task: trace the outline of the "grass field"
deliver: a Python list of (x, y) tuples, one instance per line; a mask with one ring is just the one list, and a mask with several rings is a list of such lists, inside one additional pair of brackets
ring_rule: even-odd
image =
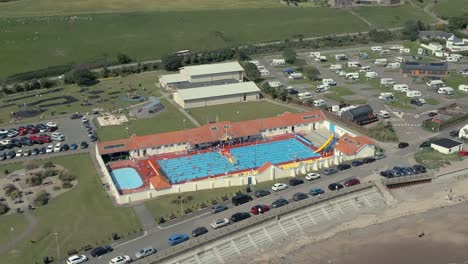
[[(93, 14), (87, 15), (14, 18), (7, 18), (0, 20), (0, 78), (16, 73), (56, 65), (99, 59), (104, 57), (114, 58), (117, 53), (122, 52), (138, 60), (158, 58), (167, 53), (185, 49), (196, 50), (204, 50), (290, 38), (301, 34), (306, 37), (368, 30), (368, 26), (345, 10), (325, 8), (272, 8), (258, 9), (215, 10), (203, 10), (180, 12), (159, 12), (108, 14)], [(312, 26), (319, 22), (322, 26)]]
[[(54, 233), (58, 233), (61, 254), (63, 257), (68, 249), (79, 248), (87, 244), (93, 244), (104, 239), (107, 244), (112, 232), (125, 233), (140, 229), (140, 224), (135, 214), (131, 208), (115, 208), (104, 190), (91, 160), (87, 154), (81, 155), (71, 155), (54, 158), (49, 160), (63, 166), (76, 175), (79, 182), (77, 187), (50, 201), (48, 205), (38, 208), (32, 212), (38, 221), (38, 225), (34, 232), (22, 242), (15, 247), (16, 250), (8, 253), (0, 254), (1, 263), (29, 264), (42, 261), (42, 256), (56, 256), (55, 238)], [(3, 227), (3, 221), (12, 221), (6, 217), (0, 216), (0, 221)], [(0, 240), (4, 241), (5, 233), (0, 233)], [(0, 166), (0, 171), (4, 167)]]
[(372, 24), (378, 29), (403, 26), (405, 21), (412, 20), (420, 20), (426, 23), (430, 23), (434, 22), (432, 18), (427, 15), (422, 9), (418, 9), (413, 6), (408, 4), (403, 5), (388, 7), (360, 7), (355, 9), (361, 16), (367, 20)]
[[(165, 106), (165, 109), (154, 117), (150, 118), (131, 120), (123, 125), (117, 126), (110, 126), (99, 128), (96, 131), (100, 140), (110, 140), (128, 137), (135, 133), (135, 134), (140, 135), (138, 136), (171, 131), (180, 130), (184, 129), (184, 122), (185, 116), (173, 105), (166, 99), (161, 99), (162, 104)], [(192, 128), (195, 126), (187, 119), (185, 123), (185, 128)], [(127, 126), (128, 128), (128, 135), (127, 132)]]
[(12, 214), (10, 215), (0, 216), (1, 223), (0, 226), (0, 244), (3, 244), (8, 242), (15, 238), (15, 237), (19, 235), (27, 228), (28, 224), (26, 220), (22, 215), (16, 214)]
[(414, 155), (415, 160), (419, 163), (424, 165), (425, 166), (430, 169), (436, 169), (442, 167), (448, 166), (452, 163), (450, 162), (460, 161), (463, 159), (462, 158), (456, 154), (453, 154), (449, 155), (443, 154), (431, 148), (428, 149), (416, 152)]
[(439, 16), (446, 18), (453, 16), (458, 16), (463, 14), (468, 15), (468, 0), (438, 0), (436, 4), (435, 4), (433, 8), (433, 12)]
[[(141, 96), (154, 96), (159, 97), (161, 94), (160, 89), (153, 84), (158, 80), (158, 76), (162, 72), (146, 72), (141, 74), (131, 75), (124, 77), (110, 78), (102, 80), (97, 84), (86, 88), (86, 93), (79, 92), (83, 88), (76, 85), (68, 85), (60, 87), (57, 92), (42, 94), (45, 92), (56, 89), (54, 88), (32, 91), (10, 95), (2, 100), (0, 115), (0, 123), (6, 123), (10, 121), (10, 113), (19, 110), (18, 105), (26, 104), (30, 105), (40, 100), (49, 99), (66, 95), (76, 98), (77, 102), (50, 107), (41, 107), (47, 110), (41, 114), (45, 116), (51, 116), (54, 111), (54, 115), (70, 114), (78, 112), (82, 113), (89, 112), (94, 108), (101, 108), (107, 110), (118, 109), (139, 103), (134, 101), (126, 101), (122, 99), (127, 96), (127, 91), (132, 88), (136, 89), (136, 93)], [(63, 102), (63, 99), (56, 99), (42, 103), (45, 104)], [(83, 106), (81, 104), (86, 96), (91, 105)], [(38, 116), (31, 119), (38, 119)], [(39, 97), (35, 94), (41, 94)]]
[(248, 102), (228, 104), (213, 106), (190, 109), (190, 114), (201, 124), (206, 124), (215, 121), (234, 121), (250, 120), (274, 116), (286, 112), (296, 112), (298, 111), (287, 107), (274, 104), (267, 101), (262, 101), (258, 102)]

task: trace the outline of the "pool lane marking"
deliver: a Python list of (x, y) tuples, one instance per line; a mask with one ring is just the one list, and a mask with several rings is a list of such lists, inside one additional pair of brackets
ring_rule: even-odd
[(181, 224), (188, 222), (201, 217), (207, 215), (211, 213), (212, 212), (206, 212), (198, 216), (196, 216), (191, 218), (180, 222), (166, 227), (162, 227), (158, 225), (157, 227), (160, 229), (168, 229)]

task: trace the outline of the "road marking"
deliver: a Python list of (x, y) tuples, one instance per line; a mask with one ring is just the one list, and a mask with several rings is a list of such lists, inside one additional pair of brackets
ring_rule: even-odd
[(117, 245), (115, 246), (113, 246), (113, 248), (117, 248), (124, 245), (131, 243), (135, 241), (143, 238), (147, 236), (148, 234), (149, 233), (145, 230), (143, 235), (139, 237), (133, 239)]
[(204, 213), (200, 215), (183, 221), (166, 227), (162, 227), (158, 225), (157, 227), (160, 229), (168, 229), (181, 224), (188, 222), (201, 217), (207, 215), (211, 213), (209, 212), (205, 212), (207, 213)]

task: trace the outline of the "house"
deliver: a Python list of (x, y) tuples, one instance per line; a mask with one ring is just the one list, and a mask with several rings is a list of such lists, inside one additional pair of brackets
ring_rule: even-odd
[(447, 63), (435, 63), (415, 62), (403, 62), (401, 66), (401, 73), (403, 74), (407, 74), (415, 76), (422, 76), (420, 77), (429, 76), (446, 76), (448, 73), (448, 67)]
[(375, 115), (373, 110), (370, 106), (366, 104), (367, 105), (358, 106), (343, 112), (341, 115), (341, 117), (349, 121), (362, 125), (368, 124), (373, 122), (378, 121), (378, 117)]
[(434, 42), (430, 42), (432, 43), (426, 44), (422, 43), (421, 46), (424, 49), (430, 51), (430, 54), (433, 55), (437, 53), (442, 52), (443, 48), (443, 47), (440, 43)]
[(161, 87), (170, 90), (193, 88), (214, 85), (230, 83), (242, 82), (244, 77), (244, 70), (238, 62), (227, 62), (225, 63), (207, 64), (203, 65), (187, 66), (180, 68), (179, 74), (174, 74), (164, 75), (159, 78), (159, 83)]
[(450, 154), (457, 153), (463, 149), (463, 143), (461, 142), (446, 138), (442, 138), (431, 142), (431, 147), (441, 153), (446, 154)]
[(340, 137), (336, 143), (335, 148), (336, 152), (335, 154), (339, 156), (343, 156), (344, 160), (351, 160), (359, 158), (370, 157), (375, 155), (375, 146), (373, 141), (368, 138), (364, 136), (352, 136), (346, 133)]
[(260, 90), (254, 82), (243, 82), (237, 83), (211, 86), (187, 89), (181, 89), (173, 93), (173, 100), (184, 109), (224, 104), (251, 101), (258, 101), (260, 98)]
[(468, 139), (468, 124), (466, 125), (459, 130), (459, 138), (462, 139)]
[(419, 38), (424, 39), (430, 39), (434, 38), (437, 39), (446, 40), (452, 36), (453, 34), (438, 30), (433, 30), (431, 31), (419, 31)]
[(452, 52), (455, 52), (468, 51), (468, 38), (465, 38), (461, 39), (457, 37), (454, 35), (453, 35), (447, 39), (446, 44), (446, 48)]

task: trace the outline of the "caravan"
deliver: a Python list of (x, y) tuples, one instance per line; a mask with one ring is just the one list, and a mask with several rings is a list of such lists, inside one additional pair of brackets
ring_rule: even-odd
[(310, 52), (309, 55), (311, 57), (317, 58), (321, 56), (321, 53), (319, 52)]
[(438, 89), (437, 93), (439, 94), (450, 95), (454, 95), (455, 93), (454, 89), (450, 87), (442, 87)]
[(408, 54), (412, 51), (408, 48), (402, 48), (401, 50), (400, 48), (400, 53), (403, 54)]
[(458, 89), (461, 91), (468, 92), (468, 85), (459, 85)]
[(278, 65), (284, 65), (286, 64), (285, 59), (272, 59), (274, 60), (270, 63), (275, 66)]
[(393, 45), (388, 48), (391, 50), (400, 50), (404, 48), (404, 46), (400, 45)]
[(374, 62), (374, 64), (379, 64), (380, 65), (387, 64), (387, 59), (376, 59)]
[(352, 68), (360, 68), (361, 66), (362, 65), (358, 62), (348, 62), (347, 65), (347, 67)]
[(371, 71), (371, 67), (369, 66), (364, 66), (358, 71), (361, 73), (363, 73)]
[(261, 69), (260, 72), (261, 76), (270, 76), (271, 75), (269, 71), (265, 69)]
[(407, 84), (394, 84), (393, 86), (393, 90), (398, 91), (405, 91), (409, 90), (409, 88)]
[(302, 100), (312, 98), (312, 94), (308, 92), (303, 92), (305, 93), (299, 93), (298, 95), (298, 99)]
[(422, 95), (421, 92), (413, 90), (412, 91), (408, 90), (406, 92), (406, 96), (411, 98), (416, 97), (420, 97)]
[(370, 79), (375, 78), (379, 75), (375, 72), (371, 71), (370, 72), (366, 72), (365, 75), (365, 77)]
[(322, 82), (322, 84), (330, 86), (336, 86), (337, 84), (337, 82), (332, 79), (323, 79)]
[(387, 86), (390, 85), (395, 84), (395, 81), (391, 78), (381, 78), (380, 84), (383, 85)]
[(346, 73), (345, 78), (348, 79), (355, 80), (359, 78), (359, 73), (355, 72), (353, 73)]
[(327, 61), (327, 57), (322, 55), (322, 56), (317, 57), (313, 60), (320, 62), (326, 62)]
[(318, 85), (315, 91), (317, 93), (327, 92), (328, 91), (330, 86), (329, 86), (325, 84), (320, 84), (322, 85)]
[(303, 79), (303, 77), (302, 73), (294, 73), (290, 74), (288, 78), (291, 79), (296, 79), (294, 80)]
[(392, 93), (382, 93), (379, 95), (379, 99), (382, 100), (387, 101), (391, 101), (395, 99), (394, 96), (394, 94)]
[(335, 58), (337, 61), (348, 60), (348, 57), (344, 54), (337, 54), (336, 53)]
[(320, 107), (324, 105), (325, 105), (325, 101), (322, 99), (318, 99), (317, 101), (316, 99), (313, 103), (315, 107)]
[(269, 81), (268, 84), (271, 88), (276, 88), (281, 86), (282, 85), (281, 82), (277, 81)]
[(396, 56), (395, 61), (400, 63), (405, 61), (406, 60), (402, 57), (397, 57)]
[(384, 50), (380, 51), (380, 56), (391, 55), (391, 51), (389, 50)]
[(445, 60), (441, 60), (441, 62), (457, 62), (460, 60), (456, 57), (450, 56), (448, 58), (447, 56)]
[(384, 49), (383, 48), (382, 46), (372, 46), (371, 48), (372, 52), (376, 52), (374, 53), (378, 52), (380, 52)]
[(439, 88), (444, 86), (446, 84), (441, 80), (431, 80), (427, 82), (426, 81), (426, 85), (433, 88)]
[(393, 63), (388, 63), (385, 67), (385, 68), (390, 69), (396, 69), (400, 68), (400, 64), (399, 62), (395, 62)]
[(331, 65), (330, 65), (329, 69), (332, 70), (341, 70), (343, 68), (341, 64), (333, 64)]

